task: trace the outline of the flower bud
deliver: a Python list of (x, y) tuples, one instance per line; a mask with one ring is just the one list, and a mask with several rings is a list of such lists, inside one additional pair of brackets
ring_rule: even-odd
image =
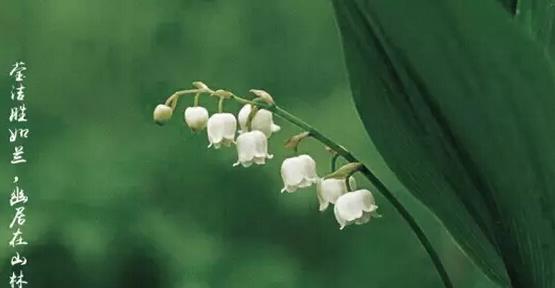
[(318, 182), (319, 180), (318, 176), (316, 172), (316, 164), (314, 160), (307, 154), (302, 155), (290, 158), (284, 160), (281, 166), (281, 173), (282, 179), (284, 183), (284, 187), (280, 192), (295, 192), (299, 188), (303, 188), (311, 186), (313, 184)]
[(210, 143), (208, 147), (214, 146), (215, 149), (219, 149), (223, 145), (229, 147), (234, 141), (236, 130), (237, 123), (235, 118), (233, 114), (229, 113), (214, 113), (208, 120), (207, 126), (207, 130), (208, 138)]
[(201, 92), (206, 92), (210, 91), (210, 90), (206, 84), (200, 81), (196, 81), (191, 84)]
[(265, 164), (266, 159), (270, 159), (274, 156), (267, 153), (268, 145), (266, 136), (260, 131), (257, 130), (243, 133), (237, 137), (236, 143), (238, 155), (238, 161), (232, 166), (236, 166), (240, 164), (244, 167), (248, 167), (252, 165), (252, 163), (259, 165)]
[(257, 89), (252, 89), (248, 91), (252, 93), (255, 95), (260, 99), (267, 103), (268, 104), (274, 104), (274, 101), (271, 95), (267, 92), (263, 90)]
[(164, 104), (160, 104), (155, 107), (155, 108), (153, 112), (153, 119), (156, 124), (161, 125), (165, 124), (166, 123), (171, 119), (173, 111), (171, 107)]
[(199, 131), (205, 128), (207, 124), (209, 118), (209, 114), (207, 110), (203, 107), (199, 106), (191, 107), (186, 108), (184, 114), (184, 118), (186, 123), (194, 132)]
[(380, 217), (376, 212), (378, 207), (375, 203), (374, 197), (370, 191), (365, 189), (361, 189), (353, 192), (346, 193), (339, 197), (336, 201), (334, 209), (334, 213), (341, 230), (346, 226), (352, 224), (363, 224), (368, 222), (373, 217)]
[(364, 165), (358, 162), (351, 162), (344, 165), (332, 173), (326, 176), (325, 178), (328, 179), (332, 178), (337, 179), (344, 179), (358, 171), (361, 171), (364, 167)]
[(285, 148), (292, 149), (296, 151), (297, 151), (297, 149), (302, 140), (303, 140), (309, 136), (310, 136), (310, 132), (306, 131), (304, 132), (302, 132), (289, 138), (284, 145)]
[[(319, 202), (319, 210), (322, 211), (326, 210), (330, 203), (335, 204), (337, 199), (342, 195), (348, 192), (348, 189), (346, 184), (345, 179), (335, 179), (331, 178), (329, 179), (321, 179), (317, 184), (317, 194)], [(349, 184), (351, 189), (356, 189), (356, 182), (354, 177), (349, 177)]]
[[(268, 138), (274, 133), (280, 130), (281, 128), (273, 122), (273, 113), (265, 109), (259, 109), (256, 113), (252, 118), (251, 123), (251, 130), (257, 130), (263, 132)], [(252, 110), (252, 104), (247, 104), (243, 106), (238, 115), (238, 120), (240, 127), (240, 133), (248, 132), (247, 122), (250, 114)]]

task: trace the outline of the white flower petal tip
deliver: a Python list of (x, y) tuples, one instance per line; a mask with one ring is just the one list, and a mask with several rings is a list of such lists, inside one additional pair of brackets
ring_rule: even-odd
[(289, 186), (285, 186), (287, 187), (282, 188), (281, 191), (283, 193), (287, 192), (288, 193), (292, 193), (297, 191), (298, 190), (297, 187)]
[(299, 156), (288, 158), (284, 160), (281, 166), (281, 174), (284, 185), (285, 190), (290, 193), (295, 192), (299, 188), (305, 188), (310, 186), (318, 182), (319, 178), (316, 172), (316, 164), (314, 160), (308, 155), (304, 154)]
[(286, 186), (281, 189), (281, 193), (285, 193), (285, 192), (289, 193), (293, 193), (293, 192), (297, 191), (297, 187), (287, 186)]
[(252, 162), (250, 162), (246, 163), (248, 162), (243, 163), (237, 162), (233, 164), (233, 167), (236, 167), (240, 165), (245, 168), (247, 168), (251, 166), (252, 166)]
[(319, 207), (319, 211), (322, 212), (323, 212), (328, 208), (329, 204), (327, 203), (325, 204), (320, 204)]
[(272, 133), (275, 133), (281, 130), (281, 127), (275, 124), (272, 124), (271, 129)]
[[(256, 113), (252, 119), (251, 126), (251, 130), (257, 130), (263, 132), (268, 139), (273, 133), (278, 132), (281, 128), (273, 122), (273, 113), (265, 109), (259, 109)], [(242, 133), (248, 132), (247, 122), (250, 114), (252, 110), (251, 104), (245, 104), (241, 109), (237, 116), (240, 128), (239, 132)]]
[(215, 149), (219, 149), (222, 146), (228, 147), (235, 143), (235, 135), (237, 127), (237, 122), (234, 115), (230, 113), (215, 113), (208, 119), (207, 124), (207, 131), (208, 139), (210, 144), (209, 147), (214, 147)]
[(209, 114), (206, 108), (199, 106), (194, 107), (189, 107), (185, 109), (184, 115), (184, 119), (189, 128), (194, 132), (197, 132), (205, 128), (207, 124), (209, 118)]
[(265, 164), (267, 159), (272, 159), (274, 155), (268, 154), (268, 144), (266, 136), (262, 132), (257, 130), (251, 131), (240, 134), (237, 138), (236, 145), (237, 149), (238, 157), (237, 163), (241, 163), (245, 167), (249, 167), (253, 163), (257, 165), (261, 165)]
[[(337, 199), (342, 195), (348, 192), (346, 183), (344, 179), (338, 179), (331, 178), (327, 179), (321, 179), (317, 183), (317, 194), (319, 202), (319, 207), (320, 211), (326, 210), (330, 203), (335, 204)], [(356, 189), (356, 182), (354, 177), (350, 177), (349, 182), (351, 189)]]
[(159, 125), (163, 125), (168, 122), (171, 118), (173, 113), (173, 109), (169, 106), (164, 104), (160, 104), (155, 107), (155, 108), (153, 112), (153, 119), (155, 123)]
[(334, 213), (341, 230), (345, 227), (351, 224), (363, 224), (369, 222), (372, 217), (379, 217), (376, 211), (378, 207), (375, 203), (374, 197), (370, 191), (366, 189), (362, 189), (351, 192), (348, 192), (338, 197), (335, 204)]

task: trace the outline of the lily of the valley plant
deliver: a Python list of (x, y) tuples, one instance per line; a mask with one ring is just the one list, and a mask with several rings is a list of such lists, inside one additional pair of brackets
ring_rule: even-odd
[[(254, 99), (248, 100), (225, 90), (213, 90), (203, 83), (198, 81), (193, 83), (194, 89), (178, 91), (171, 95), (164, 104), (160, 104), (154, 109), (153, 116), (155, 123), (162, 125), (171, 119), (176, 109), (180, 97), (187, 95), (195, 95), (193, 105), (184, 109), (184, 120), (186, 124), (193, 132), (198, 132), (206, 128), (208, 141), (208, 148), (218, 149), (235, 145), (238, 157), (233, 166), (249, 167), (253, 165), (263, 165), (274, 156), (268, 152), (268, 142), (272, 134), (282, 129), (274, 123), (273, 112), (301, 128), (306, 128), (307, 124), (299, 125), (298, 120), (287, 113), (280, 113), (270, 94), (262, 90), (253, 89), (249, 91), (254, 95)], [(367, 189), (354, 190), (356, 185), (353, 174), (362, 170), (363, 165), (346, 165), (336, 170), (335, 162), (342, 151), (337, 151), (328, 146), (328, 150), (332, 151), (331, 162), (333, 167), (331, 173), (325, 177), (318, 176), (316, 162), (310, 155), (306, 154), (299, 155), (283, 160), (280, 171), (284, 186), (281, 192), (292, 192), (315, 185), (319, 204), (319, 210), (324, 212), (330, 204), (335, 204), (334, 211), (335, 217), (341, 229), (350, 224), (365, 224), (373, 217), (379, 217), (373, 194)], [(321, 139), (320, 133), (315, 133), (313, 127), (291, 137), (284, 146), (297, 152), (297, 147), (302, 140), (311, 136), (326, 145), (327, 139)], [(210, 115), (207, 109), (199, 105), (199, 98), (204, 95), (216, 97), (219, 101), (218, 112)], [(223, 110), (223, 102), (228, 99), (237, 101), (244, 104), (236, 116)]]
[[(194, 95), (193, 105), (184, 110), (184, 121), (195, 133), (206, 128), (209, 148), (218, 149), (235, 145), (237, 152), (237, 161), (232, 165), (247, 167), (255, 165), (263, 165), (274, 157), (268, 150), (269, 138), (282, 128), (274, 123), (273, 115), (276, 115), (301, 129), (301, 132), (289, 138), (284, 147), (292, 150), (298, 155), (283, 160), (280, 171), (284, 186), (280, 191), (290, 193), (315, 185), (320, 212), (326, 210), (330, 204), (334, 205), (334, 214), (341, 230), (350, 224), (363, 224), (379, 216), (373, 193), (368, 189), (358, 188), (353, 174), (361, 173), (371, 182), (374, 188), (388, 200), (410, 227), (430, 257), (446, 287), (452, 287), (445, 268), (433, 246), (416, 221), (403, 205), (373, 173), (347, 150), (301, 119), (278, 106), (269, 93), (263, 90), (253, 89), (249, 91), (254, 96), (249, 99), (238, 96), (229, 91), (212, 89), (202, 82), (193, 82), (193, 89), (176, 91), (162, 104), (157, 105), (153, 113), (154, 122), (162, 126), (171, 119), (182, 96)], [(318, 176), (316, 161), (308, 154), (297, 154), (299, 143), (307, 138), (317, 139), (331, 154), (331, 172), (323, 177)], [(210, 116), (206, 108), (199, 106), (200, 96), (209, 96), (218, 99), (218, 112)], [(236, 115), (224, 111), (225, 100), (232, 100), (244, 105)], [(336, 170), (336, 161), (341, 156), (347, 163)]]

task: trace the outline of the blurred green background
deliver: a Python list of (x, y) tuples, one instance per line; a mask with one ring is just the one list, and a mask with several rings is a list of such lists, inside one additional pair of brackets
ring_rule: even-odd
[[(193, 135), (183, 124), (181, 110), (193, 100), (185, 98), (171, 124), (161, 128), (152, 123), (152, 109), (175, 90), (188, 87), (193, 80), (203, 80), (213, 88), (226, 88), (240, 94), (253, 87), (268, 90), (278, 103), (331, 136), (362, 158), (413, 211), (439, 250), (457, 287), (492, 287), (459, 250), (434, 217), (405, 191), (384, 165), (361, 124), (352, 103), (332, 9), (329, 1), (183, 0), (154, 1), (140, 0), (54, 0), (32, 1), (0, 0), (0, 90), (0, 106), (4, 111), (0, 126), (6, 138), (1, 142), (0, 188), (4, 193), (1, 209), (0, 284), (8, 286), (11, 269), (9, 262), (14, 250), (8, 246), (13, 209), (8, 202), (12, 177), (17, 174), (30, 198), (24, 232), (30, 245), (21, 251), (30, 261), (24, 272), (32, 287), (320, 287), (442, 287), (431, 262), (408, 227), (381, 196), (376, 195), (382, 218), (340, 232), (331, 210), (319, 214), (314, 188), (287, 195), (281, 194), (280, 161), (289, 155), (281, 144), (298, 130), (277, 118), (283, 130), (271, 138), (270, 149), (276, 156), (267, 166), (244, 169), (230, 166), (236, 159), (235, 149), (207, 150), (206, 134)], [(14, 170), (8, 163), (13, 147), (8, 141), (9, 92), (12, 80), (7, 77), (10, 67), (17, 59), (27, 62), (27, 96), (31, 133), (25, 147), (29, 164)], [(328, 173), (329, 155), (319, 144), (309, 141), (300, 150), (316, 157), (320, 176)], [(214, 112), (215, 100), (202, 98), (201, 102)], [(240, 107), (228, 102), (225, 109), (236, 114)], [(362, 186), (370, 185), (359, 177)]]

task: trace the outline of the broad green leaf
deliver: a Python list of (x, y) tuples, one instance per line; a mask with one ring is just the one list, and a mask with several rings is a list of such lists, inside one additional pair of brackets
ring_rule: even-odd
[(555, 13), (555, 3), (551, 0), (498, 0), (511, 16), (512, 14), (515, 18), (528, 33), (545, 47), (545, 48), (550, 49), (552, 45), (553, 21), (553, 17)]
[(553, 22), (555, 4), (550, 0), (515, 0), (516, 4), (515, 3), (516, 11), (515, 9), (516, 18), (532, 36), (535, 39), (541, 43), (546, 47), (550, 45)]
[[(518, 2), (518, 0), (498, 0), (509, 13), (514, 15), (516, 13)], [(535, 0), (531, 0), (533, 1)]]
[(369, 134), (387, 163), (406, 187), (436, 214), (475, 263), (493, 280), (505, 287), (526, 288), (554, 288), (555, 227), (555, 83), (551, 66), (542, 46), (528, 35), (497, 2), (484, 0), (333, 0), (343, 43), (353, 95), (360, 115)]

